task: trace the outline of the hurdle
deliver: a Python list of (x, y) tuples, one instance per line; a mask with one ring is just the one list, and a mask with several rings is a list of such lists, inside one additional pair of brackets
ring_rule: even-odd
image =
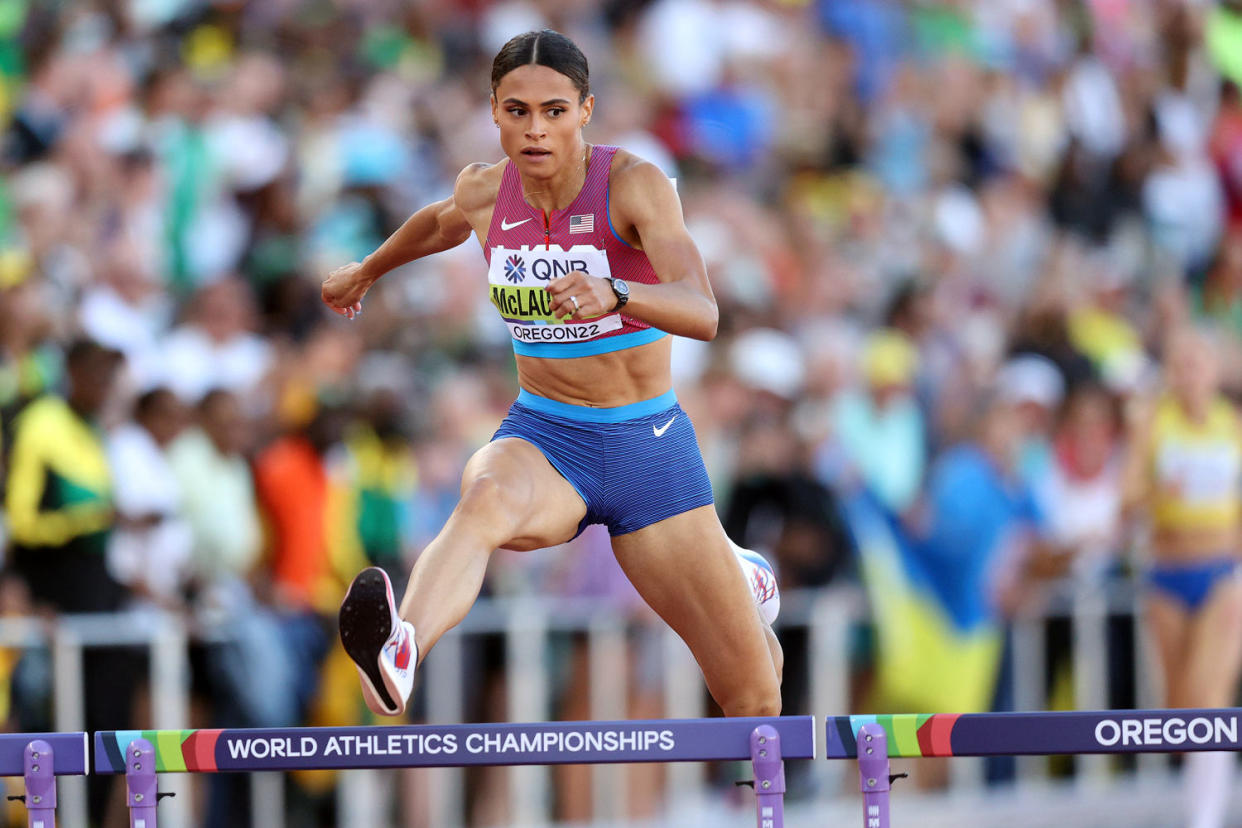
[(28, 828), (54, 828), (57, 802), (56, 776), (81, 776), (88, 773), (88, 734), (84, 732), (62, 733), (20, 733), (0, 735), (0, 776), (24, 778), (25, 795), (8, 796), (8, 800), (21, 800), (26, 806)]
[(784, 759), (815, 759), (816, 721), (811, 715), (756, 718), (687, 719), (507, 724), (125, 731), (103, 731), (95, 733), (95, 773), (126, 775), (131, 828), (157, 828), (158, 773), (320, 770), (668, 762), (749, 761), (754, 774), (757, 828), (784, 828)]
[(892, 780), (889, 758), (1018, 756), (1027, 755), (1151, 753), (1242, 750), (1239, 731), (1242, 708), (1139, 710), (958, 714), (910, 714), (833, 716), (826, 719), (825, 758), (857, 760), (865, 828), (890, 828), (889, 799)]

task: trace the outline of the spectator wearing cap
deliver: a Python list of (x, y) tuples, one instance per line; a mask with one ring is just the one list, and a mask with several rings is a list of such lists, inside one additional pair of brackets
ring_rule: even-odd
[(1055, 418), (1064, 396), (1064, 381), (1056, 365), (1046, 358), (1032, 354), (1024, 354), (1013, 358), (1003, 365), (997, 375), (996, 393), (1013, 408), (1021, 434), (1017, 466), (1019, 474), (1028, 481), (1036, 480), (1046, 474), (1052, 462), (1051, 434)]
[[(923, 415), (912, 393), (919, 358), (916, 349), (905, 335), (893, 329), (885, 329), (869, 335), (863, 347), (861, 370), (865, 388), (843, 390), (837, 397), (831, 413), (834, 436), (831, 450), (821, 449), (820, 463), (823, 476), (859, 483), (871, 491), (887, 509), (900, 515), (913, 504), (921, 486), (926, 462), (925, 427)], [(831, 454), (844, 459), (844, 469), (834, 471), (824, 466), (832, 460)]]

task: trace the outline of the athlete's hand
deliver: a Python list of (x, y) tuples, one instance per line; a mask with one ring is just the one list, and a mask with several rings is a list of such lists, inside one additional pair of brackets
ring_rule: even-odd
[(363, 274), (363, 263), (353, 262), (332, 271), (322, 284), (321, 293), (322, 300), (331, 310), (350, 319), (361, 313), (361, 301), (374, 280)]
[(617, 302), (617, 298), (610, 284), (606, 279), (595, 277), (580, 271), (572, 271), (564, 276), (550, 281), (545, 289), (551, 294), (553, 300), (552, 311), (555, 316), (582, 319), (594, 318), (609, 313)]

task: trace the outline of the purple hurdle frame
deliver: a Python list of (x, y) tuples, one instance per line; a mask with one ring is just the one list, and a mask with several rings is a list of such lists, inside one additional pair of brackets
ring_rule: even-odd
[(22, 800), (27, 808), (27, 828), (56, 828), (55, 812), (57, 805), (56, 776), (87, 774), (87, 758), (88, 736), (83, 732), (63, 733), (21, 733), (0, 735), (0, 776), (22, 776), (25, 784), (25, 794), (8, 798)]
[(1242, 708), (1181, 709), (930, 714), (863, 715), (827, 717), (826, 724), (825, 758), (857, 760), (863, 799), (865, 828), (890, 828), (889, 795), (892, 777), (889, 771), (889, 758), (1144, 753), (1216, 751), (1242, 752)]
[(750, 748), (756, 799), (757, 828), (784, 828), (784, 796), (786, 789), (780, 734), (770, 725), (760, 725), (753, 730), (750, 736)]
[(856, 741), (860, 790), (863, 795), (863, 828), (890, 828), (889, 800), (891, 787), (890, 768), (886, 733), (880, 725), (872, 723), (861, 726)]
[(28, 828), (55, 828), (56, 791), (55, 774), (55, 755), (52, 747), (45, 739), (37, 739), (28, 743), (24, 751), (24, 761), (25, 801), (28, 817), (27, 822)]
[(150, 742), (144, 738), (139, 738), (131, 742), (125, 752), (125, 768), (128, 810), (130, 828), (156, 828), (158, 798), (155, 752)]
[(786, 717), (463, 725), (162, 731), (105, 731), (95, 733), (95, 769), (99, 774), (126, 773), (131, 828), (157, 828), (157, 773), (176, 772), (283, 771), (303, 769), (352, 769), (394, 767), (445, 767), (483, 765), (610, 763), (749, 760), (754, 772), (757, 828), (784, 828), (785, 759), (815, 759), (815, 718), (810, 716)]

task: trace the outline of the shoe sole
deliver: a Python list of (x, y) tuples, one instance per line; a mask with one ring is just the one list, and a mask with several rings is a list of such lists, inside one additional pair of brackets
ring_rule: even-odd
[(399, 711), (400, 706), (393, 699), (379, 665), (382, 649), (393, 630), (392, 596), (390, 583), (381, 569), (368, 568), (355, 578), (340, 608), (339, 621), (340, 638), (345, 651), (355, 663), (378, 701), (389, 711)]

